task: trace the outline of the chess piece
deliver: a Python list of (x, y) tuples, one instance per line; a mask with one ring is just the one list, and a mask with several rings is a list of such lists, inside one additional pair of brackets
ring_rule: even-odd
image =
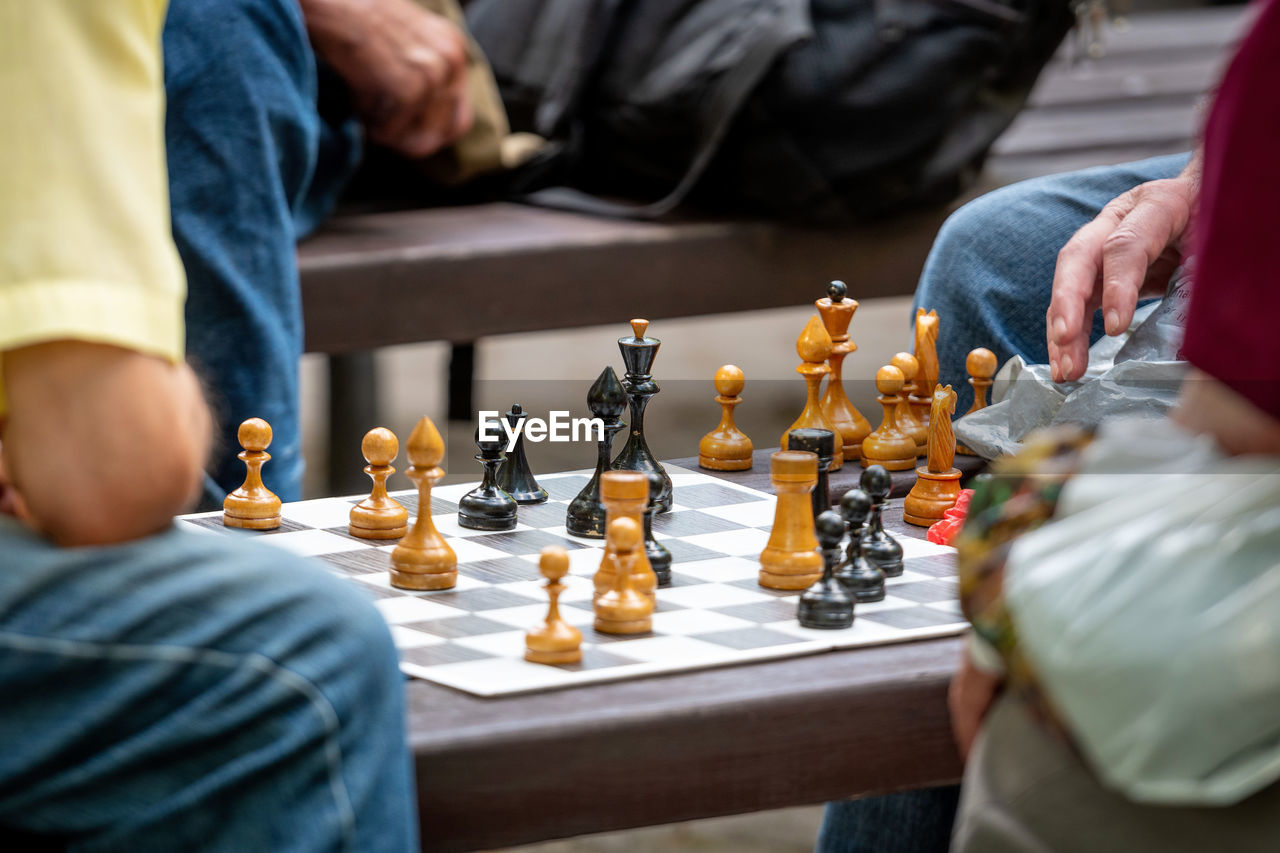
[(837, 570), (836, 577), (849, 590), (857, 603), (870, 603), (883, 600), (885, 596), (885, 575), (880, 569), (872, 565), (863, 557), (861, 540), (864, 527), (873, 506), (872, 498), (862, 489), (854, 488), (844, 494), (840, 502), (840, 511), (848, 531), (849, 537), (845, 560)]
[[(643, 531), (643, 515), (650, 496), (650, 480), (643, 473), (630, 471), (608, 471), (603, 474), (601, 480), (601, 496), (606, 509), (606, 528), (616, 518), (629, 518)], [(613, 587), (618, 566), (617, 550), (614, 543), (607, 538), (599, 567), (593, 578), (595, 599)], [(645, 549), (639, 549), (631, 569), (633, 590), (653, 600), (657, 579)]]
[(739, 430), (734, 421), (734, 408), (742, 402), (740, 395), (745, 384), (742, 370), (734, 365), (724, 365), (716, 372), (714, 382), (717, 392), (715, 400), (721, 407), (721, 418), (717, 427), (703, 436), (699, 444), (699, 466), (711, 470), (733, 471), (746, 470), (752, 467), (753, 444), (749, 437)]
[(482, 438), (479, 426), (474, 437), (479, 452), (474, 458), (481, 463), (484, 469), (483, 477), (479, 486), (462, 497), (459, 503), (458, 522), (460, 526), (470, 529), (497, 531), (514, 529), (517, 522), (517, 505), (514, 499), (497, 485), (497, 470), (506, 456), (501, 447), (505, 439), (500, 428), (491, 427), (490, 434), (497, 432), (496, 437)]
[(955, 504), (959, 497), (961, 472), (953, 466), (955, 443), (951, 417), (955, 410), (956, 392), (949, 386), (937, 386), (934, 392), (930, 419), (927, 464), (916, 468), (917, 480), (904, 502), (904, 520), (916, 526), (928, 526), (942, 519), (945, 512)]
[(817, 551), (812, 504), (809, 493), (816, 485), (818, 459), (816, 454), (803, 451), (777, 451), (771, 455), (770, 476), (777, 498), (774, 521), (768, 542), (760, 557), (759, 585), (767, 588), (785, 590), (802, 590), (814, 583), (821, 575), (823, 564), (821, 555)]
[(579, 662), (582, 658), (581, 644), (582, 636), (579, 630), (562, 619), (559, 609), (559, 598), (566, 587), (561, 581), (569, 570), (569, 558), (567, 552), (559, 546), (548, 546), (542, 549), (539, 562), (539, 571), (548, 581), (545, 587), (549, 597), (549, 605), (547, 615), (543, 624), (527, 632), (525, 636), (526, 645), (525, 660), (543, 664), (562, 664)]
[(812, 315), (797, 342), (797, 352), (803, 362), (795, 369), (804, 378), (807, 388), (805, 406), (798, 418), (784, 433), (780, 441), (781, 449), (788, 450), (788, 433), (795, 429), (810, 428), (830, 430), (835, 434), (833, 459), (830, 471), (839, 470), (843, 463), (843, 449), (840, 436), (822, 410), (819, 393), (822, 378), (831, 372), (826, 360), (831, 352), (831, 340), (818, 315)]
[[(662, 587), (670, 586), (671, 581), (671, 566), (673, 559), (671, 552), (659, 541), (653, 536), (652, 527), (652, 522), (656, 509), (651, 497), (645, 507), (643, 515), (643, 541), (645, 553), (656, 578), (657, 586)], [(656, 494), (656, 485), (651, 478), (649, 495)]]
[(830, 509), (829, 481), (829, 470), (834, 450), (834, 435), (830, 430), (814, 429), (796, 429), (788, 432), (788, 442), (790, 450), (812, 452), (818, 456), (817, 481), (811, 495), (815, 520), (822, 512)]
[[(979, 411), (988, 405), (987, 398), (988, 390), (993, 383), (993, 377), (997, 368), (997, 358), (991, 350), (984, 348), (976, 348), (969, 353), (966, 359), (966, 369), (969, 375), (968, 383), (972, 386), (974, 395), (973, 402), (966, 415)], [(964, 455), (979, 455), (962, 444), (957, 444), (956, 453)]]
[(457, 578), (457, 555), (436, 528), (431, 513), (431, 488), (446, 474), (440, 464), (446, 454), (443, 439), (432, 421), (424, 416), (418, 421), (407, 442), (407, 458), (410, 464), (405, 474), (418, 488), (418, 509), (413, 526), (390, 554), (390, 584), (394, 587), (413, 590), (440, 590), (454, 588)]
[(876, 386), (881, 395), (878, 399), (883, 408), (883, 420), (880, 426), (863, 440), (861, 463), (864, 467), (880, 465), (890, 470), (906, 470), (914, 467), (917, 457), (916, 440), (898, 429), (895, 410), (898, 404), (898, 395), (904, 384), (903, 373), (896, 367), (887, 364), (876, 373)]
[(939, 333), (939, 319), (936, 311), (925, 312), (924, 308), (917, 308), (914, 335), (914, 347), (913, 352), (919, 364), (919, 370), (910, 397), (910, 402), (918, 419), (927, 430), (933, 388), (937, 382), (939, 371), (937, 352), (937, 341)]
[(829, 510), (819, 515), (816, 520), (816, 535), (821, 548), (823, 571), (822, 576), (801, 594), (798, 609), (798, 619), (801, 626), (813, 629), (841, 629), (851, 627), (854, 619), (854, 602), (846, 589), (834, 576), (834, 570), (841, 557), (840, 543), (845, 531), (844, 523), (839, 514)]
[(661, 342), (645, 335), (650, 322), (641, 318), (630, 321), (634, 336), (617, 340), (626, 368), (623, 380), (630, 404), (630, 429), (627, 441), (612, 465), (613, 470), (635, 471), (658, 476), (650, 478), (660, 483), (660, 487), (652, 499), (656, 512), (670, 511), (672, 501), (672, 481), (649, 449), (644, 433), (644, 414), (649, 400), (661, 390), (650, 372)]
[(917, 446), (917, 456), (924, 454), (927, 444), (927, 430), (924, 425), (918, 418), (910, 401), (910, 396), (920, 367), (916, 359), (911, 353), (899, 352), (891, 360), (890, 364), (900, 369), (904, 377), (904, 384), (898, 395), (898, 401), (895, 411), (896, 423), (900, 431), (910, 436)]
[[(514, 447), (497, 471), (497, 481), (498, 487), (508, 494), (519, 504), (536, 504), (548, 501), (548, 493), (538, 485), (526, 458), (524, 433), (520, 430)], [(504, 416), (505, 420), (513, 429), (527, 418), (520, 404), (516, 402)]]
[(281, 523), (281, 500), (264, 485), (261, 475), (262, 467), (271, 457), (266, 451), (272, 440), (272, 429), (266, 421), (259, 418), (251, 418), (241, 423), (236, 436), (243, 449), (237, 456), (246, 465), (246, 478), (241, 487), (228, 494), (224, 500), (223, 525), (236, 528), (259, 530), (277, 529)]
[(368, 431), (362, 441), (361, 450), (367, 464), (363, 471), (373, 479), (373, 487), (370, 495), (350, 510), (348, 532), (353, 536), (366, 539), (379, 540), (399, 539), (408, 532), (408, 511), (398, 502), (387, 495), (386, 482), (396, 469), (391, 465), (398, 452), (398, 439), (389, 429), (379, 427)]
[(859, 303), (855, 300), (847, 297), (847, 286), (841, 281), (832, 281), (827, 290), (828, 296), (814, 302), (825, 328), (832, 340), (832, 348), (827, 360), (830, 371), (825, 393), (820, 402), (823, 413), (841, 437), (843, 460), (857, 460), (861, 453), (861, 442), (871, 431), (871, 425), (846, 396), (842, 381), (842, 364), (847, 355), (857, 350), (857, 346), (849, 339), (848, 328)]
[(899, 577), (903, 571), (903, 547), (883, 529), (882, 515), (887, 503), (892, 484), (890, 474), (884, 467), (876, 465), (868, 468), (861, 474), (860, 487), (872, 498), (872, 508), (869, 518), (862, 531), (861, 544), (862, 553), (867, 562), (881, 570), (886, 577)]
[(606, 511), (600, 496), (601, 476), (610, 466), (612, 444), (616, 433), (626, 426), (619, 417), (627, 405), (627, 394), (611, 366), (607, 366), (601, 373), (588, 392), (587, 399), (588, 408), (593, 417), (600, 418), (603, 424), (603, 435), (598, 442), (598, 457), (595, 471), (591, 479), (569, 505), (566, 517), (566, 529), (571, 534), (588, 538), (602, 539), (605, 535), (605, 521)]
[(642, 531), (632, 518), (620, 517), (611, 520), (608, 525), (607, 542), (613, 547), (617, 560), (612, 587), (596, 598), (594, 605), (594, 628), (603, 633), (618, 635), (632, 635), (650, 631), (654, 600), (633, 589), (634, 576), (633, 571), (634, 565), (643, 550), (640, 546)]

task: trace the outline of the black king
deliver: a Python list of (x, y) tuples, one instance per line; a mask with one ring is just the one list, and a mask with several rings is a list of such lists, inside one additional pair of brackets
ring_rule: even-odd
[(661, 343), (658, 339), (644, 336), (650, 322), (642, 319), (631, 320), (633, 337), (619, 338), (618, 343), (626, 369), (622, 384), (628, 393), (630, 413), (629, 435), (625, 444), (611, 466), (614, 470), (629, 470), (644, 473), (650, 479), (650, 503), (655, 513), (669, 511), (672, 504), (672, 480), (654, 457), (647, 444), (644, 433), (644, 412), (650, 398), (661, 390), (649, 373)]

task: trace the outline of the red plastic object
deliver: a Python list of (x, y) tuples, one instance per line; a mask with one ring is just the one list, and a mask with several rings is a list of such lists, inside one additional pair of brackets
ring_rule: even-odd
[(927, 540), (936, 544), (951, 545), (964, 522), (970, 502), (974, 493), (973, 489), (962, 489), (955, 505), (944, 513), (943, 519), (930, 526), (927, 531), (926, 536)]

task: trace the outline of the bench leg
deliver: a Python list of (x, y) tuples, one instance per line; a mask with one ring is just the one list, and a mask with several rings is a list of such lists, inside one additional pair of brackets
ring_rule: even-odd
[(475, 342), (452, 343), (449, 367), (448, 405), (448, 420), (453, 421), (471, 421), (475, 416), (474, 399)]
[(328, 360), (329, 386), (328, 495), (356, 494), (368, 491), (370, 484), (364, 473), (360, 447), (365, 432), (379, 424), (376, 359), (372, 350), (330, 356)]

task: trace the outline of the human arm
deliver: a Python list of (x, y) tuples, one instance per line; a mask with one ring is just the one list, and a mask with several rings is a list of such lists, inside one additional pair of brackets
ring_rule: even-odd
[(1202, 156), (1198, 150), (1178, 177), (1142, 183), (1108, 203), (1093, 221), (1078, 230), (1059, 252), (1046, 319), (1046, 333), (1052, 376), (1057, 381), (1077, 380), (1087, 369), (1089, 336), (1095, 310), (1102, 308), (1107, 335), (1118, 335), (1129, 327), (1139, 298), (1162, 295), (1174, 270), (1179, 265), (1199, 191)]
[(12, 506), (29, 525), (59, 545), (70, 546), (118, 543), (155, 533), (192, 504), (201, 482), (203, 466), (209, 451), (211, 423), (197, 380), (188, 366), (119, 347), (75, 341), (53, 341), (7, 351), (3, 358), (4, 382), (11, 411), (0, 434), (0, 451), (13, 495), (21, 501)]
[(987, 713), (1002, 688), (1004, 680), (1001, 674), (980, 667), (971, 652), (966, 651), (948, 688), (948, 705), (953, 733), (961, 758), (966, 760)]
[(3, 508), (62, 545), (114, 543), (156, 531), (185, 507), (208, 450), (208, 419), (195, 378), (183, 363), (184, 275), (170, 231), (160, 39), (165, 13), (164, 0), (114, 4), (50, 0), (37, 4), (0, 0), (0, 99), (6, 106), (4, 132), (0, 134), (0, 447)]
[(457, 140), (471, 127), (472, 109), (467, 90), (467, 40), (461, 30), (451, 22), (422, 8), (411, 0), (299, 0), (315, 52), (341, 76), (351, 90), (357, 112), (372, 140), (410, 157), (425, 157)]

